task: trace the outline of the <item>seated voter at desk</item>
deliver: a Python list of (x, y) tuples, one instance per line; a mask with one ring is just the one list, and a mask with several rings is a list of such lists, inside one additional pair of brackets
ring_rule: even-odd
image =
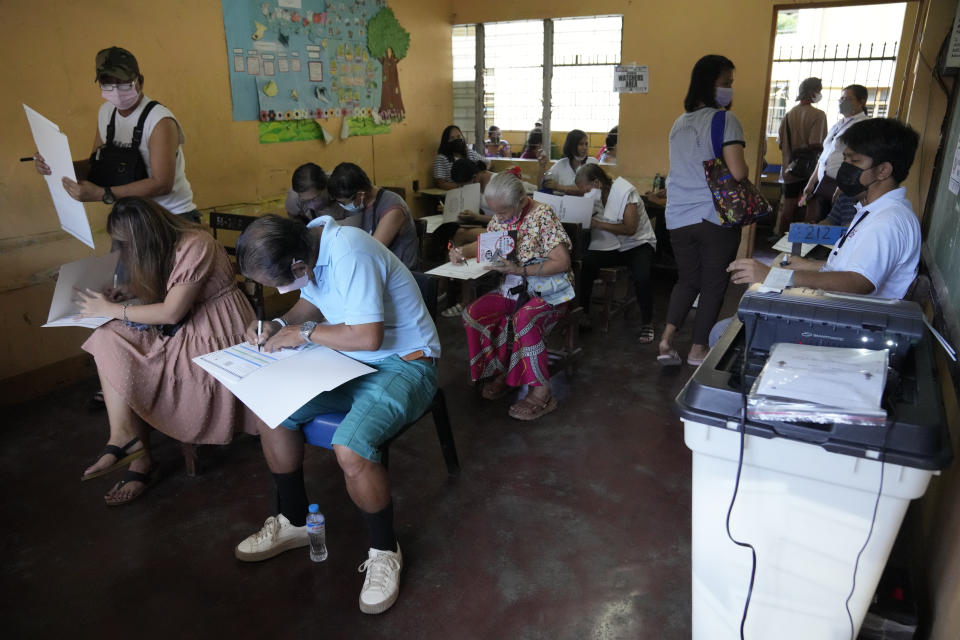
[(341, 225), (352, 226), (359, 226), (359, 214), (349, 216), (348, 222), (342, 222), (348, 216), (348, 212), (330, 198), (327, 189), (328, 178), (321, 167), (313, 163), (307, 163), (300, 166), (294, 171), (291, 181), (291, 188), (286, 196), (285, 208), (289, 216), (305, 224), (322, 215), (328, 215), (339, 221)]
[(386, 246), (410, 269), (417, 269), (419, 262), (419, 242), (413, 217), (403, 198), (395, 193), (373, 185), (366, 173), (356, 164), (344, 162), (336, 166), (328, 181), (328, 192), (349, 215), (359, 214), (358, 226)]
[(308, 505), (303, 476), (304, 439), (300, 429), (321, 413), (347, 412), (332, 440), (338, 463), (343, 471), (349, 496), (361, 511), (371, 534), (368, 558), (359, 569), (368, 572), (360, 596), (360, 610), (365, 613), (380, 613), (392, 606), (398, 595), (402, 556), (394, 531), (392, 502), (387, 471), (381, 464), (381, 445), (424, 412), (434, 398), (440, 345), (438, 335), (412, 273), (382, 244), (360, 229), (339, 226), (331, 217), (320, 217), (306, 226), (288, 218), (265, 216), (252, 223), (237, 241), (237, 261), (244, 276), (282, 291), (301, 289), (301, 299), (280, 318), (264, 323), (259, 339), (256, 321), (248, 325), (247, 338), (268, 351), (312, 342), (343, 352), (377, 370), (315, 397), (276, 428), (261, 427), (261, 444), (275, 484), (279, 512), (266, 520), (262, 529), (240, 542), (234, 553), (240, 561), (266, 560), (286, 550), (309, 545), (305, 521)]
[[(837, 173), (838, 188), (847, 195), (858, 199), (857, 213), (846, 233), (836, 244), (825, 263), (791, 256), (785, 268), (794, 270), (791, 285), (895, 299), (903, 298), (916, 276), (920, 254), (921, 234), (919, 223), (900, 183), (907, 177), (918, 145), (918, 135), (913, 129), (891, 118), (866, 119), (853, 125), (842, 135), (841, 142), (846, 145), (843, 163)], [(733, 261), (728, 268), (733, 282), (740, 284), (763, 282), (771, 269), (752, 258)]]

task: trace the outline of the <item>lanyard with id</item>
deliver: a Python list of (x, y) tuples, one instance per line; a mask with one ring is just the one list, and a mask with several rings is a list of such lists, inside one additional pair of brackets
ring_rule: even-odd
[(856, 227), (870, 214), (869, 210), (864, 212), (862, 216), (861, 216), (839, 240), (833, 253), (834, 256), (838, 255), (839, 250), (844, 244), (846, 240), (853, 232)]

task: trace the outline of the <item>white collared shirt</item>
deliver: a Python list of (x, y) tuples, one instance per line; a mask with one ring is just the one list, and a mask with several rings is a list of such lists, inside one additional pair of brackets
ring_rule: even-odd
[(869, 280), (874, 286), (871, 296), (902, 300), (916, 276), (921, 247), (921, 232), (919, 222), (906, 195), (905, 188), (900, 187), (883, 195), (868, 205), (856, 204), (857, 212), (848, 231), (843, 245), (838, 241), (821, 271), (849, 271), (858, 273)]
[(848, 128), (857, 122), (867, 119), (867, 115), (861, 111), (854, 115), (843, 119), (832, 126), (823, 142), (823, 149), (819, 158), (817, 167), (818, 175), (818, 181), (822, 181), (825, 175), (835, 179), (838, 170), (843, 161), (843, 151), (846, 147), (838, 139)]

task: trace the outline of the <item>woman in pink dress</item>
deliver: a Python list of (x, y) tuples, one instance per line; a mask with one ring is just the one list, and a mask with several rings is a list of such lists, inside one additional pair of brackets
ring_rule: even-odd
[(236, 286), (234, 270), (222, 246), (199, 226), (173, 214), (149, 199), (130, 197), (118, 199), (107, 220), (107, 230), (118, 249), (130, 281), (122, 290), (78, 291), (77, 299), (85, 316), (116, 318), (96, 329), (82, 347), (94, 356), (103, 390), (110, 428), (108, 444), (80, 479), (92, 479), (130, 463), (128, 469), (104, 497), (108, 505), (126, 504), (140, 495), (154, 479), (156, 467), (150, 452), (149, 432), (152, 427), (181, 442), (201, 444), (226, 444), (238, 432), (256, 433), (259, 420), (210, 375), (191, 362), (191, 358), (243, 342), (245, 327), (255, 318), (251, 306)]
[[(501, 173), (491, 179), (485, 192), (487, 204), (493, 215), (486, 230), (515, 232), (516, 236), (516, 260), (508, 260), (490, 268), (505, 275), (499, 290), (481, 296), (464, 310), (462, 315), (469, 349), (471, 379), (484, 381), (482, 396), (488, 399), (498, 399), (517, 386), (529, 385), (529, 393), (510, 407), (509, 416), (521, 420), (534, 420), (556, 409), (557, 403), (551, 392), (545, 339), (551, 329), (565, 314), (574, 294), (570, 252), (571, 241), (552, 208), (528, 197), (520, 180), (512, 173)], [(451, 250), (450, 259), (455, 262), (476, 255), (477, 242)]]

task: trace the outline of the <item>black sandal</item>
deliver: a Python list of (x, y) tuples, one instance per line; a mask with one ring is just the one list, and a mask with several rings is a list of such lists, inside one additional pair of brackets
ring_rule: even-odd
[(144, 486), (140, 491), (125, 499), (120, 499), (112, 501), (105, 496), (104, 499), (107, 506), (119, 506), (130, 503), (144, 494), (157, 479), (157, 472), (159, 468), (159, 464), (154, 461), (147, 473), (143, 473), (130, 470), (125, 471), (115, 488), (119, 490), (128, 483), (133, 482), (141, 482)]
[(109, 454), (115, 456), (117, 459), (114, 464), (98, 471), (87, 474), (82, 474), (80, 480), (84, 481), (99, 477), (111, 472), (124, 465), (143, 456), (146, 452), (145, 447), (133, 452), (128, 452), (129, 448), (141, 440), (136, 437), (125, 445), (121, 447), (115, 445), (107, 444), (98, 455), (91, 465), (94, 464), (104, 456)]

